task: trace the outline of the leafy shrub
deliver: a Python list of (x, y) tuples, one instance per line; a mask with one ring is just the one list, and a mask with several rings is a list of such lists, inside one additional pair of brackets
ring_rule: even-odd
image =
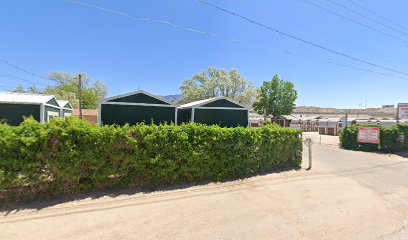
[(398, 127), (400, 131), (404, 136), (404, 150), (408, 149), (408, 124), (402, 124), (398, 125)]
[[(372, 124), (357, 124), (350, 127), (344, 128), (339, 137), (340, 138), (341, 146), (346, 149), (364, 151), (376, 151), (380, 150), (388, 153), (397, 151), (408, 150), (408, 124), (395, 125), (388, 127)], [(357, 143), (358, 127), (380, 127), (380, 144), (361, 143)], [(400, 135), (404, 135), (404, 143), (399, 143), (398, 139)]]
[(208, 126), (191, 123), (178, 126), (162, 124), (164, 125), (107, 126), (96, 127), (73, 117), (63, 119), (54, 119), (49, 123), (40, 124), (31, 119), (27, 119), (19, 126), (0, 125), (0, 190), (11, 194), (17, 189), (28, 189), (35, 194), (39, 191), (48, 195), (57, 195), (105, 188), (139, 186), (148, 187), (203, 180), (221, 181), (267, 171), (277, 167), (296, 166), (301, 165), (302, 149), (302, 141), (297, 130), (270, 125), (260, 128), (222, 128), (218, 126)]

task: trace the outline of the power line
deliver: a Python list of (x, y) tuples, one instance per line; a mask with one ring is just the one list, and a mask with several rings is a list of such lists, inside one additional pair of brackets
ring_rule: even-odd
[(6, 78), (10, 80), (20, 80), (24, 82), (35, 84), (46, 86), (48, 85), (46, 84), (30, 80), (16, 76), (11, 74), (5, 73), (0, 73), (0, 77), (2, 77)]
[(404, 72), (391, 68), (379, 65), (360, 58), (354, 57), (345, 53), (340, 52), (318, 44), (301, 38), (296, 36), (279, 30), (264, 24), (251, 19), (236, 13), (215, 5), (202, 0), (196, 0), (199, 2), (211, 7), (227, 13), (229, 14), (245, 20), (254, 24), (272, 31), (295, 40), (302, 42), (306, 44), (335, 54), (343, 57), (351, 59), (358, 62), (362, 63), (385, 70), (390, 71), (404, 75), (408, 76), (408, 74)]
[[(371, 30), (389, 37), (399, 41), (403, 43), (408, 44), (408, 41), (405, 40), (401, 38), (395, 36), (366, 24), (353, 19), (346, 16), (338, 13), (334, 11), (322, 6), (316, 3), (313, 3), (309, 1), (305, 0), (300, 0), (312, 6), (320, 9), (327, 12), (344, 19), (348, 21), (352, 22), (356, 24), (364, 27)], [(197, 0), (199, 1), (201, 0)]]
[[(262, 45), (256, 44), (248, 44), (247, 42), (237, 39), (207, 32), (196, 29), (188, 28), (181, 25), (175, 24), (165, 21), (159, 20), (149, 19), (148, 23), (167, 23), (164, 25), (177, 26), (177, 28), (184, 30), (190, 29), (194, 30), (190, 32), (192, 32), (208, 36), (231, 41), (237, 43), (249, 45), (254, 48), (259, 48), (263, 49), (272, 50), (271, 49)], [(289, 51), (281, 50), (282, 53), (289, 55), (312, 60), (319, 61), (323, 62), (328, 64), (335, 65), (345, 68), (350, 68), (356, 70), (378, 74), (383, 76), (387, 76), (401, 79), (408, 80), (408, 78), (398, 76), (372, 70), (358, 67), (341, 63), (339, 63), (332, 61), (323, 60), (318, 58), (307, 56), (297, 54)], [(89, 4), (74, 0), (65, 0), (67, 1), (80, 4), (80, 5), (99, 10), (121, 15), (124, 16), (133, 18), (137, 20), (141, 20), (146, 21), (144, 20), (148, 18), (140, 17), (133, 17), (134, 15), (124, 12), (97, 6), (95, 5)]]
[(341, 3), (337, 2), (333, 0), (326, 0), (329, 2), (337, 6), (347, 10), (352, 13), (363, 18), (368, 19), (368, 20), (380, 25), (382, 25), (382, 26), (390, 29), (398, 33), (405, 35), (407, 35), (405, 32), (401, 31), (398, 29), (394, 27), (387, 24), (385, 24), (379, 21), (367, 16), (362, 14), (355, 10)]
[(325, 36), (330, 39), (341, 42), (346, 43), (349, 47), (349, 45), (353, 45), (354, 47), (369, 53), (369, 54), (373, 55), (377, 55), (381, 57), (390, 59), (401, 64), (408, 65), (408, 62), (406, 62), (400, 59), (394, 57), (384, 52), (380, 51), (377, 49), (371, 49), (364, 47), (359, 44), (355, 44), (357, 43), (355, 41), (347, 40), (343, 38), (339, 38), (332, 35), (326, 33), (322, 33), (321, 37), (322, 36)]
[(376, 16), (392, 24), (394, 24), (394, 26), (397, 26), (403, 29), (407, 29), (406, 27), (399, 23), (381, 15), (367, 8), (362, 6), (351, 0), (348, 0), (351, 4), (367, 12), (371, 13), (371, 14)]
[(0, 88), (4, 89), (6, 91), (12, 91), (13, 89), (13, 87), (4, 85), (0, 85)]
[(31, 72), (23, 68), (13, 64), (9, 62), (3, 58), (0, 58), (0, 61), (4, 62), (4, 63), (17, 69), (30, 75), (34, 76), (38, 78), (44, 79), (50, 81), (55, 81), (51, 79), (49, 79), (47, 78)]
[[(65, 1), (79, 4), (89, 8), (93, 8), (99, 10), (108, 12), (128, 17), (135, 18), (135, 19), (144, 21), (152, 23), (156, 23), (165, 25), (196, 33), (222, 39), (233, 41), (233, 42), (244, 43), (243, 41), (235, 38), (220, 35), (199, 30), (194, 28), (182, 26), (182, 25), (172, 23), (167, 21), (159, 20), (152, 19), (140, 16), (133, 15), (133, 14), (121, 11), (110, 9), (87, 3), (76, 0), (65, 0)], [(393, 59), (397, 61), (404, 63), (401, 60)], [(393, 58), (389, 56), (384, 56), (390, 58), (394, 59)], [(374, 50), (368, 50), (372, 52)]]
[(176, 28), (184, 30), (193, 32), (204, 35), (210, 36), (212, 37), (224, 39), (236, 42), (240, 42), (240, 40), (211, 33), (210, 33), (196, 29), (176, 24), (166, 21), (152, 19), (139, 16), (124, 12), (111, 9), (102, 7), (87, 3), (75, 0), (64, 0), (66, 1), (74, 3), (88, 7), (120, 15), (140, 20), (147, 22), (165, 25)]
[(360, 71), (377, 74), (379, 75), (391, 77), (400, 79), (404, 80), (408, 80), (408, 78), (394, 75), (386, 73), (376, 71), (369, 69), (358, 67), (352, 65), (341, 63), (336, 62), (329, 60), (324, 60), (317, 58), (308, 56), (304, 56), (289, 52), (285, 52), (288, 54), (312, 60), (325, 62), (325, 63), (338, 66), (345, 68), (349, 68)]

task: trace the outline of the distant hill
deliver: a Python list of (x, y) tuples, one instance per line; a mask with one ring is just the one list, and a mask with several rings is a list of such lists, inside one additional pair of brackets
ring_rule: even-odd
[(182, 95), (180, 94), (175, 94), (173, 95), (168, 95), (164, 96), (165, 99), (172, 102), (178, 102), (181, 98)]

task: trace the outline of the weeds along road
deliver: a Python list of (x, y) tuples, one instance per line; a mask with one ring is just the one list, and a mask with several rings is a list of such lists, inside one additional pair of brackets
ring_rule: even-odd
[[(314, 144), (313, 149), (313, 169), (309, 171), (304, 170), (275, 173), (241, 180), (146, 193), (136, 193), (124, 194), (114, 197), (106, 196), (70, 201), (61, 200), (36, 202), (23, 209), (2, 212), (0, 219), (1, 239), (292, 239), (406, 239), (407, 230), (404, 226), (408, 224), (408, 159), (400, 156), (357, 152), (342, 150), (333, 145), (324, 145)], [(305, 169), (307, 166), (307, 150), (304, 154)]]

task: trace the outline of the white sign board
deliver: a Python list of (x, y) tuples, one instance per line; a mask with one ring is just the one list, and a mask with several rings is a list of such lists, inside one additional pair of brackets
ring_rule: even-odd
[(300, 125), (295, 123), (291, 123), (290, 126), (290, 128), (299, 129), (300, 129)]
[(399, 103), (398, 106), (398, 118), (401, 119), (408, 119), (408, 103)]
[(360, 143), (368, 143), (379, 144), (380, 142), (380, 128), (378, 127), (360, 127), (358, 128), (358, 132), (357, 141)]

